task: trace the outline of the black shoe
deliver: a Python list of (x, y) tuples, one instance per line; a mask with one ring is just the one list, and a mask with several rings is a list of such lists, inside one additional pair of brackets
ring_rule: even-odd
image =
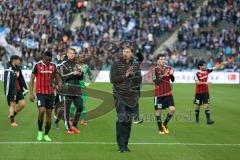
[(131, 150), (127, 147), (125, 147), (125, 151), (127, 152), (131, 152)]
[(143, 119), (138, 119), (140, 120), (134, 120), (133, 122), (134, 124), (138, 124), (143, 123)]
[(59, 129), (59, 127), (58, 123), (54, 123), (54, 127), (55, 129)]
[(208, 120), (207, 123), (209, 125), (214, 124), (214, 121), (212, 120)]
[(119, 147), (118, 151), (119, 153), (123, 153), (127, 151), (126, 150), (125, 147)]

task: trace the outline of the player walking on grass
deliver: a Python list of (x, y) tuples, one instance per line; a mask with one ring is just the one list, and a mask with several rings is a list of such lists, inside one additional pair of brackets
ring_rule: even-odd
[(211, 69), (206, 69), (206, 65), (205, 61), (201, 60), (198, 64), (198, 69), (200, 69), (196, 72), (195, 77), (196, 84), (195, 95), (194, 103), (196, 104), (195, 113), (196, 119), (196, 123), (199, 123), (199, 120), (200, 106), (203, 105), (205, 109), (206, 118), (207, 120), (207, 124), (210, 125), (214, 123), (214, 122), (210, 117), (210, 111), (209, 104), (210, 100), (209, 95), (209, 90), (208, 86), (209, 84), (208, 79), (208, 75), (214, 70), (215, 70), (221, 66), (217, 66)]
[[(83, 78), (84, 73), (82, 71), (82, 67), (75, 60), (75, 49), (71, 48), (67, 50), (67, 58), (68, 58), (60, 67), (60, 72), (62, 79), (64, 83), (64, 88), (59, 94), (63, 96), (64, 106), (64, 114), (65, 126), (67, 130), (67, 134), (71, 134), (75, 133), (80, 134), (80, 131), (77, 126), (81, 113), (83, 109), (83, 102), (82, 97), (81, 88), (79, 85), (79, 81), (83, 79)], [(72, 103), (73, 102), (76, 109), (74, 116), (73, 123), (71, 126), (70, 121), (70, 107)]]
[[(94, 80), (93, 79), (93, 75), (88, 65), (83, 63), (84, 62), (84, 58), (83, 55), (79, 55), (78, 59), (80, 67), (82, 68), (83, 78), (83, 80), (81, 80), (80, 79), (79, 84), (81, 88), (85, 88), (90, 84), (86, 82), (86, 76), (88, 75), (90, 81)], [(81, 125), (86, 126), (87, 124), (87, 107), (86, 109), (87, 95), (84, 93), (82, 93), (83, 107), (83, 108), (80, 119), (81, 119)], [(76, 110), (76, 109), (73, 103), (72, 102), (70, 110), (70, 114), (74, 115), (74, 114)]]
[[(83, 63), (84, 59), (83, 55), (79, 55), (78, 60), (79, 60), (79, 64), (82, 69), (83, 75), (83, 80), (81, 80), (80, 79), (79, 84), (81, 88), (85, 88), (90, 84), (84, 81), (86, 81), (86, 75), (88, 75), (90, 81), (94, 80), (93, 79), (93, 75), (92, 72), (89, 67), (88, 65)], [(87, 115), (87, 107), (86, 109), (87, 95), (84, 93), (82, 93), (83, 107), (83, 109), (80, 117), (81, 121), (81, 125), (86, 126), (87, 124), (87, 119), (86, 121)], [(55, 122), (54, 127), (57, 129), (59, 129), (59, 125), (58, 124), (60, 120), (61, 114), (62, 114), (60, 110), (57, 116), (58, 117)], [(70, 109), (70, 115), (73, 117), (75, 113), (76, 109), (74, 105), (74, 103), (72, 103)], [(61, 65), (62, 64), (58, 65), (61, 66)], [(59, 97), (58, 95), (57, 99)]]
[[(170, 81), (174, 82), (175, 79), (173, 73), (174, 73), (173, 69), (169, 66), (166, 65), (166, 59), (165, 55), (161, 54), (160, 53), (157, 57), (157, 65), (153, 70), (153, 81), (155, 84), (155, 90), (154, 103), (156, 115), (156, 118), (159, 131), (159, 134), (169, 134), (168, 123), (172, 117), (175, 111), (174, 99), (173, 98), (172, 93), (172, 89)], [(166, 118), (164, 122), (162, 124), (162, 117), (161, 119), (162, 114), (162, 110), (166, 110), (164, 109), (168, 108), (168, 113)]]
[[(58, 84), (57, 88), (61, 87), (61, 83), (60, 78), (61, 77), (57, 78), (58, 73), (57, 75), (56, 65), (52, 63), (51, 62), (52, 58), (52, 54), (50, 51), (46, 51), (43, 56), (43, 60), (35, 64), (34, 68), (33, 69), (30, 81), (30, 96), (29, 98), (31, 102), (34, 102), (35, 98), (35, 96), (33, 92), (35, 77), (36, 79), (36, 94), (37, 98), (38, 114), (38, 133), (37, 140), (40, 141), (44, 140), (45, 141), (52, 141), (50, 137), (48, 136), (51, 126), (51, 115), (53, 107), (54, 101), (54, 93), (55, 89), (54, 86), (54, 82), (58, 83)], [(46, 118), (45, 133), (43, 137), (43, 128), (44, 114), (46, 114)]]
[(20, 57), (16, 55), (12, 55), (14, 56), (11, 56), (8, 68), (4, 71), (4, 88), (5, 94), (7, 97), (8, 104), (9, 108), (9, 117), (11, 122), (11, 126), (18, 126), (15, 120), (14, 119), (17, 114), (18, 113), (23, 109), (25, 105), (24, 96), (27, 92), (27, 86), (26, 84), (20, 68)]

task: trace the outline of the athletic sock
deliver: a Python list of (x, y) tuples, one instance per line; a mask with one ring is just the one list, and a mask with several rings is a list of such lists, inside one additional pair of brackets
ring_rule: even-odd
[(45, 135), (48, 135), (49, 131), (51, 127), (51, 122), (46, 122), (45, 129)]
[(199, 119), (199, 115), (200, 111), (199, 109), (195, 109), (195, 113), (196, 119)]
[(44, 120), (38, 120), (38, 127), (39, 131), (42, 131), (43, 121)]
[(172, 114), (168, 113), (166, 118), (163, 124), (165, 125), (163, 126), (167, 126), (167, 125), (170, 120), (172, 116)]
[(14, 121), (14, 116), (10, 116), (10, 120), (12, 124)]
[(156, 116), (158, 128), (160, 132), (161, 131), (163, 130), (162, 125), (162, 123), (161, 116)]
[(205, 112), (207, 120), (208, 122), (210, 119), (210, 110), (208, 109), (206, 109)]
[(14, 112), (14, 116), (15, 116), (19, 113), (16, 112)]

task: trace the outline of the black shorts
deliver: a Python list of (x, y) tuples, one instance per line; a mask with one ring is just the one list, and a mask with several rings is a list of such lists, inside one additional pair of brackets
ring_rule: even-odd
[(154, 97), (154, 104), (155, 110), (161, 109), (165, 109), (169, 107), (170, 106), (175, 106), (173, 96), (171, 95), (169, 96), (164, 96), (158, 97)]
[(10, 102), (15, 102), (17, 104), (19, 100), (23, 100), (24, 98), (23, 94), (21, 90), (19, 90), (19, 92), (18, 90), (16, 95), (8, 95), (7, 98), (8, 105), (10, 105)]
[(55, 98), (54, 94), (37, 94), (37, 106), (40, 107), (44, 107), (48, 109), (53, 109), (53, 105), (54, 105)]
[(200, 105), (205, 104), (209, 104), (210, 100), (209, 95), (209, 93), (203, 93), (201, 94), (195, 94), (194, 104)]
[(61, 95), (57, 94), (56, 95), (54, 101), (54, 105), (55, 105), (60, 102), (63, 101), (63, 97)]

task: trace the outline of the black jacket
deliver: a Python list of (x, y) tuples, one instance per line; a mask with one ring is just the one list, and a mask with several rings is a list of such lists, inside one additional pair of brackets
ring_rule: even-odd
[[(17, 93), (17, 87), (16, 89), (17, 80), (19, 80), (20, 87), (22, 92), (24, 91), (23, 88), (28, 89), (27, 85), (22, 74), (22, 72), (20, 68), (19, 67), (15, 68), (11, 65), (10, 64), (8, 68), (4, 70), (4, 92), (6, 96), (11, 95), (16, 95)], [(19, 77), (17, 77), (17, 72), (19, 72)]]
[(60, 74), (61, 77), (64, 85), (65, 86), (64, 89), (60, 91), (62, 95), (68, 95), (77, 96), (81, 94), (81, 90), (79, 80), (82, 80), (83, 78), (83, 71), (81, 75), (74, 75), (75, 69), (76, 71), (79, 66), (79, 64), (77, 62), (68, 60), (66, 61), (64, 61), (60, 64), (58, 66)]
[[(130, 61), (130, 63), (127, 63), (126, 60), (122, 59), (119, 59), (121, 60), (115, 62), (111, 67), (110, 76), (110, 80), (113, 85), (113, 90), (114, 96), (119, 98), (130, 107), (133, 107), (137, 105), (140, 95), (140, 89), (142, 81), (140, 66), (139, 62), (135, 60)], [(133, 76), (127, 77), (125, 75), (129, 67), (131, 67), (132, 65), (134, 74)]]

